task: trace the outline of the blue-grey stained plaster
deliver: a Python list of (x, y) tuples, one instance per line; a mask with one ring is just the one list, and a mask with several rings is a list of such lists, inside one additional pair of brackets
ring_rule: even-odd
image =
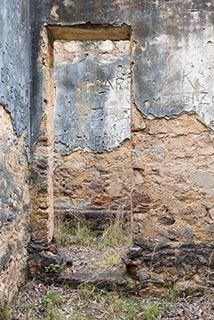
[(15, 129), (18, 135), (22, 134), (23, 132), (28, 133), (30, 126), (29, 110), (30, 92), (30, 32), (29, 9), (29, 0), (0, 0), (0, 78), (0, 103), (6, 106), (7, 110), (10, 112), (12, 121)]
[[(134, 42), (133, 57), (133, 96), (137, 107), (144, 116), (162, 117), (179, 115), (183, 112), (195, 112), (203, 123), (213, 128), (214, 117), (213, 70), (213, 63), (209, 64), (211, 54), (210, 45), (214, 42), (212, 29), (214, 24), (214, 0), (167, 0), (125, 0), (121, 1), (117, 0), (93, 0), (87, 1), (81, 0), (57, 0), (35, 1), (31, 0), (33, 47), (33, 56), (34, 62), (33, 67), (31, 112), (32, 124), (32, 144), (39, 134), (39, 130), (42, 114), (42, 84), (41, 65), (35, 62), (39, 54), (40, 39), (40, 32), (44, 23), (62, 26), (65, 25), (70, 26), (89, 23), (99, 25), (109, 25), (116, 26), (127, 24), (132, 28), (131, 37)], [(191, 62), (195, 67), (191, 71)], [(173, 62), (172, 55), (176, 56)]]
[[(213, 129), (214, 113), (214, 60), (213, 55), (214, 37), (213, 12), (205, 12), (191, 11), (182, 16), (178, 13), (159, 16), (156, 22), (159, 26), (156, 30), (152, 28), (144, 31), (146, 37), (138, 41), (133, 57), (135, 64), (133, 68), (134, 92), (135, 103), (143, 115), (157, 117), (173, 116), (181, 114), (183, 112), (195, 112), (200, 120), (206, 125)], [(143, 23), (149, 25), (150, 17)]]
[(56, 92), (55, 96), (54, 115), (55, 149), (63, 154), (67, 154), (74, 150), (78, 149), (99, 152), (107, 151), (116, 147), (125, 140), (130, 138), (130, 52), (121, 54), (115, 53), (111, 58), (104, 62), (99, 63), (99, 56), (91, 56), (87, 54), (87, 46), (81, 48), (85, 53), (85, 57), (79, 55), (80, 63), (58, 63), (54, 68), (55, 87)]

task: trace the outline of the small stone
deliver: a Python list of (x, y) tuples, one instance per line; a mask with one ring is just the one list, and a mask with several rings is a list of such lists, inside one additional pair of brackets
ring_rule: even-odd
[(158, 222), (163, 225), (172, 225), (174, 224), (176, 220), (174, 218), (166, 216), (164, 216), (159, 218), (158, 217)]
[(44, 269), (50, 265), (56, 265), (60, 266), (62, 265), (64, 261), (62, 256), (59, 254), (53, 254), (52, 252), (46, 251), (46, 252), (44, 251), (40, 253), (41, 265), (42, 269)]
[(128, 256), (130, 258), (136, 258), (141, 256), (143, 250), (142, 249), (140, 246), (133, 244), (129, 247)]
[(162, 276), (158, 274), (153, 274), (151, 278), (152, 282), (157, 286), (161, 286), (164, 285), (164, 280)]
[(137, 272), (137, 276), (139, 280), (140, 281), (145, 281), (151, 278), (150, 274), (142, 269), (141, 269)]
[(211, 219), (214, 220), (214, 207), (210, 209), (209, 212)]
[(114, 48), (113, 42), (109, 40), (105, 40), (107, 41), (101, 41), (97, 43), (98, 45), (98, 50), (102, 51), (103, 52), (111, 52)]
[(48, 249), (48, 245), (38, 240), (34, 240), (36, 241), (31, 241), (28, 247), (29, 254), (30, 253), (37, 253)]
[(183, 237), (187, 240), (191, 242), (193, 241), (194, 237), (194, 235), (192, 229), (189, 225), (185, 225), (183, 229)]
[(59, 251), (58, 254), (63, 260), (63, 264), (67, 267), (71, 267), (73, 264), (73, 259), (70, 253), (68, 252)]
[(125, 289), (130, 291), (131, 290), (136, 290), (136, 283), (134, 279), (127, 274), (127, 273), (120, 270), (115, 270), (115, 271), (100, 273), (90, 273), (86, 272), (76, 273), (69, 273), (61, 274), (57, 280), (58, 283), (62, 284), (66, 284), (70, 286), (72, 288), (78, 288), (79, 285), (87, 283), (96, 287), (100, 289), (106, 289), (110, 291)]

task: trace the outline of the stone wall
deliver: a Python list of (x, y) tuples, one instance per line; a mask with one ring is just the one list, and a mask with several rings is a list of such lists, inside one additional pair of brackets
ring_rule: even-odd
[(0, 191), (0, 297), (0, 305), (6, 301), (10, 300), (17, 291), (26, 274), (27, 260), (27, 247), (30, 236), (29, 215), (29, 167), (28, 163), (29, 157), (28, 145), (30, 128), (30, 110), (29, 106), (30, 90), (30, 61), (29, 8), (29, 4), (27, 0), (13, 0), (9, 1), (1, 0), (0, 21), (0, 123)]
[(26, 154), (26, 140), (23, 136), (18, 138), (14, 131), (9, 113), (5, 109), (1, 104), (0, 107), (0, 126), (1, 130), (0, 145), (1, 154), (0, 161), (0, 211), (0, 245), (1, 249), (0, 254), (0, 304), (14, 296), (21, 281), (23, 281), (26, 274), (27, 254), (27, 247), (30, 236), (29, 223), (29, 179), (28, 164)]
[[(0, 149), (1, 190), (0, 195), (0, 302), (12, 297), (23, 277), (27, 259), (26, 249), (28, 241), (31, 236), (31, 248), (48, 250), (53, 237), (54, 215), (80, 216), (83, 212), (87, 217), (116, 213), (121, 210), (129, 215), (133, 212), (134, 224), (133, 244), (124, 260), (130, 273), (139, 280), (143, 289), (151, 291), (174, 285), (178, 288), (195, 288), (213, 284), (214, 185), (213, 180), (214, 166), (213, 162), (214, 84), (213, 54), (214, 32), (214, 3), (208, 0), (167, 1), (133, 0), (86, 1), (60, 0), (33, 1), (23, 0), (2, 0), (0, 16), (0, 126), (1, 130)], [(32, 160), (30, 176), (28, 160)], [(56, 98), (54, 103), (54, 84), (56, 88)], [(31, 152), (27, 149), (30, 141)], [(53, 55), (56, 61), (53, 67)]]
[(131, 219), (131, 196), (132, 182), (131, 155), (130, 143), (128, 141), (116, 150), (104, 154), (88, 153), (80, 151), (73, 152), (71, 155), (63, 156), (56, 154), (54, 160), (54, 211), (55, 217), (66, 219), (70, 224), (78, 221), (83, 221), (88, 224), (93, 228), (101, 228), (107, 223), (119, 215), (122, 219), (123, 215), (126, 221)]
[(133, 211), (137, 222), (138, 218), (142, 225), (146, 223), (149, 228), (143, 231), (141, 226), (135, 228), (135, 233), (155, 241), (157, 237), (161, 240), (173, 242), (173, 243), (197, 241), (201, 243), (211, 242), (214, 238), (213, 202), (214, 196), (214, 183), (213, 178), (214, 164), (213, 157), (214, 153), (213, 144), (213, 133), (197, 120), (194, 115), (183, 115), (174, 119), (149, 120), (145, 120), (145, 127), (142, 131), (133, 133), (133, 156), (132, 161), (134, 170), (135, 184), (133, 195)]
[[(55, 199), (55, 210), (59, 212), (68, 211), (94, 210), (96, 206), (111, 206), (111, 190), (119, 194), (121, 198), (132, 198), (131, 204), (134, 216), (134, 245), (130, 248), (126, 262), (128, 271), (150, 290), (171, 285), (197, 287), (205, 285), (205, 271), (212, 267), (213, 237), (213, 201), (214, 197), (212, 151), (214, 112), (214, 101), (213, 82), (214, 76), (212, 48), (214, 41), (214, 5), (212, 1), (163, 1), (122, 1), (118, 0), (102, 1), (73, 1), (49, 0), (45, 2), (31, 2), (33, 53), (31, 116), (31, 142), (33, 149), (33, 157), (37, 174), (33, 176), (36, 188), (31, 200), (40, 199), (35, 205), (32, 217), (35, 228), (33, 239), (50, 242), (52, 237), (53, 219), (53, 199)], [(51, 63), (47, 58), (53, 50), (52, 44), (53, 40), (81, 40), (73, 37), (75, 29), (85, 34), (95, 32), (104, 26), (113, 29), (127, 27), (130, 31), (128, 37), (131, 41), (131, 93), (130, 110), (132, 109), (130, 138), (126, 133), (124, 137), (131, 140), (124, 142), (119, 126), (119, 143), (107, 144), (102, 130), (98, 130), (97, 146), (90, 141), (90, 136), (95, 138), (95, 125), (86, 108), (81, 109), (86, 95), (78, 87), (85, 81), (84, 72), (79, 75), (76, 67), (70, 63), (77, 58), (67, 50), (59, 57), (63, 59), (57, 67), (58, 86), (63, 88), (65, 95), (56, 90), (56, 115), (52, 114), (54, 81), (48, 71), (53, 72)], [(86, 129), (79, 120), (74, 123), (67, 103), (75, 101), (73, 110), (86, 112)], [(120, 164), (134, 176), (131, 183), (127, 180), (121, 182)], [(67, 69), (75, 74), (75, 83), (70, 82), (66, 77)], [(107, 186), (108, 178), (103, 178), (103, 169), (106, 165), (111, 181)], [(85, 61), (93, 60), (91, 51), (89, 58), (82, 57), (82, 66), (86, 67)], [(92, 95), (92, 106), (96, 107), (97, 97)], [(131, 159), (121, 156), (131, 151)], [(99, 33), (100, 38), (95, 40), (109, 40)], [(102, 118), (100, 114), (97, 121), (99, 126)], [(115, 31), (117, 38), (113, 40), (122, 40)], [(39, 186), (41, 182), (44, 187), (40, 191)], [(122, 185), (122, 189), (118, 192), (118, 185)], [(55, 149), (54, 168), (53, 163), (54, 147)], [(75, 90), (81, 92), (79, 97)], [(119, 200), (113, 199), (114, 204)], [(61, 112), (63, 107), (66, 113)]]
[(128, 270), (141, 281), (145, 290), (158, 291), (163, 284), (169, 287), (175, 284), (177, 289), (193, 289), (212, 285), (212, 281), (213, 251), (214, 229), (213, 210), (214, 188), (213, 180), (214, 164), (213, 133), (197, 120), (194, 114), (190, 115), (184, 115), (171, 119), (164, 119), (144, 120), (143, 126), (133, 133), (133, 154), (132, 161), (134, 172), (134, 188), (132, 197), (133, 203), (134, 225), (134, 245), (129, 248), (128, 258), (126, 262)]

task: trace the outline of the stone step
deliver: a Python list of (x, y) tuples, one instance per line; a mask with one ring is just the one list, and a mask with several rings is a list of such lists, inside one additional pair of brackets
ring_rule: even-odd
[(64, 273), (59, 276), (56, 280), (57, 283), (63, 285), (67, 285), (70, 287), (75, 289), (82, 285), (91, 285), (99, 289), (105, 289), (109, 291), (126, 291), (130, 292), (136, 289), (136, 281), (132, 278), (123, 270), (110, 271), (101, 273), (84, 272), (70, 273)]

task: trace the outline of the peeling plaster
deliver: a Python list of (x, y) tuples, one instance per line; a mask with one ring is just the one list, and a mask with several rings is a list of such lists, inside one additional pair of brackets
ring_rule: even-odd
[[(213, 25), (206, 21), (204, 27), (198, 27), (194, 33), (190, 33), (179, 39), (166, 33), (160, 34), (146, 41), (143, 46), (136, 46), (134, 57), (135, 61), (134, 72), (133, 70), (135, 89), (135, 103), (144, 116), (149, 117), (153, 116), (158, 118), (167, 116), (168, 117), (178, 115), (184, 112), (196, 112), (200, 120), (207, 126), (213, 128), (214, 112), (214, 71), (213, 66), (214, 62), (213, 57), (214, 30)], [(193, 13), (193, 25), (199, 25), (199, 17), (197, 13)]]
[(30, 47), (29, 26), (29, 9), (27, 1), (23, 0), (13, 0), (9, 1), (4, 1), (3, 5), (1, 5), (0, 18), (0, 26), (1, 30), (0, 35), (0, 103), (5, 105), (11, 116), (16, 133), (20, 136), (24, 131), (26, 134), (29, 129), (29, 114), (30, 84), (29, 75), (30, 71), (29, 52)]
[(54, 72), (56, 93), (55, 96), (55, 114), (54, 118), (55, 134), (55, 149), (65, 154), (78, 149), (89, 151), (101, 152), (111, 150), (117, 147), (124, 141), (130, 138), (130, 72), (130, 41), (113, 41), (107, 40), (94, 42), (86, 41), (55, 42), (55, 61)]
[(56, 21), (59, 20), (59, 16), (57, 12), (57, 11), (59, 8), (59, 6), (53, 6), (50, 13), (51, 17)]

